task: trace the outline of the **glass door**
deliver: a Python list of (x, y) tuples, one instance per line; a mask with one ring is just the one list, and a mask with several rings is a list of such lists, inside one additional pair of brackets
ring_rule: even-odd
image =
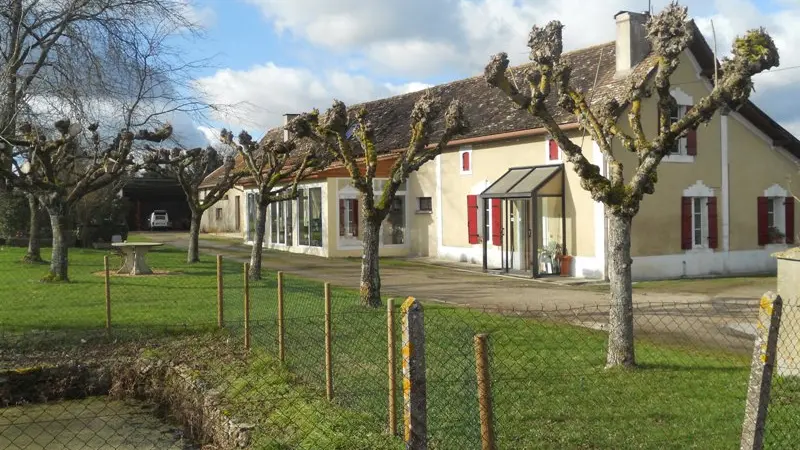
[(507, 201), (509, 228), (508, 250), (509, 254), (509, 265), (508, 269), (511, 271), (521, 271), (525, 272), (531, 270), (532, 255), (530, 217), (530, 200), (527, 199)]

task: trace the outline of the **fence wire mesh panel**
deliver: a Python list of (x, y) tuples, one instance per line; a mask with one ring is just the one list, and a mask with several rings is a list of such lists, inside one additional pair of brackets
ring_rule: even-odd
[(764, 438), (765, 447), (772, 448), (786, 448), (797, 447), (800, 442), (800, 311), (795, 299), (785, 298), (783, 303), (777, 342), (777, 351), (775, 365), (773, 373), (765, 427)]
[[(198, 448), (405, 449), (406, 423), (422, 424), (427, 449), (660, 448), (730, 449), (740, 447), (746, 406), (762, 306), (758, 298), (635, 304), (636, 369), (606, 369), (608, 305), (541, 307), (535, 310), (460, 307), (422, 300), (422, 338), (414, 349), (404, 346), (404, 298), (395, 298), (393, 309), (362, 307), (357, 291), (285, 274), (263, 271), (261, 279), (245, 281), (245, 258), (224, 258), (219, 268), (214, 257), (203, 256), (200, 263), (187, 265), (185, 252), (165, 247), (152, 249), (146, 256), (152, 275), (117, 274), (124, 262), (114, 250), (71, 249), (69, 283), (41, 283), (48, 266), (19, 264), (24, 249), (2, 248), (0, 263), (0, 449), (185, 449)], [(796, 448), (800, 433), (798, 341), (800, 322), (790, 303), (784, 309), (764, 435), (765, 448)], [(418, 415), (405, 418), (406, 395), (423, 395), (413, 404), (424, 405), (424, 423)], [(425, 370), (403, 370), (407, 358), (423, 349)], [(483, 336), (485, 360), (479, 358), (476, 335)]]

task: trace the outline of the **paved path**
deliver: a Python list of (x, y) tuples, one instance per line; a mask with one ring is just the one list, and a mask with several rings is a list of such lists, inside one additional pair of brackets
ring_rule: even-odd
[[(381, 265), (382, 291), (383, 295), (403, 297), (411, 295), (424, 300), (432, 300), (476, 306), (495, 306), (518, 309), (541, 309), (566, 308), (608, 304), (608, 294), (600, 291), (561, 286), (526, 279), (491, 275), (470, 271), (419, 263), (392, 261)], [(262, 262), (263, 268), (270, 270), (281, 270), (286, 273), (329, 282), (336, 285), (358, 289), (360, 277), (360, 260), (355, 258), (341, 258), (331, 259), (291, 253), (265, 250)], [(250, 246), (225, 240), (200, 238), (201, 252), (205, 254), (222, 254), (231, 259), (243, 262), (249, 260)], [(634, 301), (640, 303), (684, 303), (705, 302), (709, 300), (708, 296), (699, 294), (635, 293)], [(180, 248), (187, 248), (188, 241), (186, 233), (163, 232), (150, 236), (155, 240)]]
[[(537, 311), (557, 320), (564, 320), (587, 327), (603, 329), (607, 323), (609, 295), (598, 288), (563, 286), (534, 280), (485, 274), (479, 271), (467, 270), (456, 264), (448, 267), (405, 260), (391, 260), (381, 265), (382, 295), (399, 297), (414, 296), (422, 300), (446, 302), (477, 307), (498, 307), (506, 310)], [(746, 354), (752, 350), (752, 338), (748, 333), (757, 317), (757, 301), (765, 290), (775, 288), (755, 281), (752, 286), (731, 288), (712, 296), (700, 293), (634, 292), (636, 332), (681, 345), (695, 345), (701, 341), (716, 347), (723, 347)], [(358, 289), (360, 276), (360, 259), (333, 259), (283, 252), (265, 250), (262, 261), (263, 268), (327, 282), (340, 286)], [(235, 241), (201, 238), (201, 253), (208, 255), (223, 254), (227, 259), (243, 262), (248, 261), (251, 247)], [(184, 233), (161, 232), (148, 237), (182, 249), (188, 248), (188, 236)]]

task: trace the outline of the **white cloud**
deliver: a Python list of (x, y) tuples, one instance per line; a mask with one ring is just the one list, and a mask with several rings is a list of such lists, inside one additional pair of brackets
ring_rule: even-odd
[(218, 115), (216, 119), (226, 126), (235, 130), (242, 128), (248, 129), (253, 135), (260, 135), (262, 131), (281, 124), (283, 114), (307, 111), (315, 107), (322, 109), (327, 108), (335, 98), (350, 104), (420, 90), (430, 85), (414, 82), (399, 84), (384, 83), (380, 84), (364, 76), (350, 74), (340, 71), (332, 71), (320, 74), (307, 69), (283, 67), (268, 63), (242, 71), (222, 70), (211, 76), (198, 80), (198, 86), (211, 103), (234, 105)]
[[(305, 40), (319, 51), (338, 54), (339, 60), (336, 70), (313, 71), (265, 64), (246, 71), (222, 71), (200, 83), (217, 99), (248, 101), (258, 106), (249, 110), (237, 109), (243, 120), (260, 126), (277, 124), (282, 113), (327, 106), (333, 96), (351, 102), (401, 93), (404, 89), (402, 80), (410, 78), (421, 80), (465, 77), (479, 74), (492, 54), (506, 50), (514, 65), (527, 60), (527, 36), (533, 24), (543, 25), (556, 18), (564, 24), (565, 51), (614, 40), (615, 36), (614, 14), (623, 10), (641, 11), (646, 4), (639, 0), (425, 0), (372, 0), (368, 2), (357, 0), (246, 0), (257, 7), (276, 30)], [(734, 36), (757, 26), (766, 26), (781, 50), (781, 68), (800, 65), (800, 49), (793, 44), (800, 40), (800, 3), (793, 1), (773, 2), (770, 11), (759, 9), (756, 0), (683, 0), (706, 37), (711, 42), (710, 20), (714, 21), (720, 55), (727, 53)], [(780, 70), (757, 76), (755, 101), (780, 122), (800, 122), (800, 115), (788, 99), (800, 96), (800, 70)], [(376, 77), (391, 75), (397, 86), (377, 82)], [(655, 12), (664, 7), (670, 0), (652, 1)], [(425, 88), (411, 83), (406, 87)]]

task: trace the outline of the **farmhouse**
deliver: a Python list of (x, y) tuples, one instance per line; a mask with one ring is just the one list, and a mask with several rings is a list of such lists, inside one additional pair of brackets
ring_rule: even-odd
[[(560, 271), (557, 254), (569, 255), (571, 276), (601, 278), (606, 276), (607, 233), (604, 206), (593, 201), (554, 141), (528, 113), (517, 109), (479, 76), (430, 88), (445, 101), (460, 98), (472, 127), (467, 135), (458, 137), (443, 154), (411, 176), (400, 192), (381, 230), (382, 256), (420, 256), (471, 263), (490, 270), (540, 277)], [(646, 197), (633, 224), (632, 247), (634, 279), (643, 279), (775, 271), (776, 263), (770, 254), (794, 243), (797, 214), (789, 189), (800, 164), (800, 142), (751, 102), (737, 109), (718, 112), (710, 123), (687, 134), (661, 164), (655, 194)], [(265, 246), (273, 249), (330, 257), (359, 256), (362, 231), (358, 195), (342, 166), (332, 166), (313, 175), (301, 184), (299, 198), (270, 206)], [(655, 61), (644, 38), (645, 14), (624, 11), (616, 14), (616, 41), (567, 53), (563, 56), (574, 68), (573, 79), (596, 107), (614, 98), (621, 102), (632, 79), (651, 82)], [(382, 155), (377, 175), (385, 180), (396, 155), (408, 143), (409, 113), (420, 92), (365, 103)], [(693, 22), (694, 39), (672, 80), (672, 92), (679, 105), (672, 116), (676, 120), (712, 89), (715, 61), (712, 51)], [(236, 233), (251, 243), (255, 218), (255, 191), (246, 178), (203, 217), (203, 231)], [(549, 101), (557, 120), (603, 174), (607, 170), (605, 158), (591, 138), (579, 129), (574, 117), (560, 110), (552, 97)], [(644, 100), (642, 124), (649, 137), (656, 133), (656, 96)], [(614, 155), (625, 165), (627, 178), (638, 161), (618, 145)], [(267, 137), (286, 138), (281, 126), (268, 132)], [(620, 115), (619, 126), (628, 129), (626, 110)], [(211, 174), (204, 183), (213, 185), (216, 174)], [(385, 181), (375, 180), (377, 194)], [(524, 65), (512, 69), (515, 74), (523, 73)]]

